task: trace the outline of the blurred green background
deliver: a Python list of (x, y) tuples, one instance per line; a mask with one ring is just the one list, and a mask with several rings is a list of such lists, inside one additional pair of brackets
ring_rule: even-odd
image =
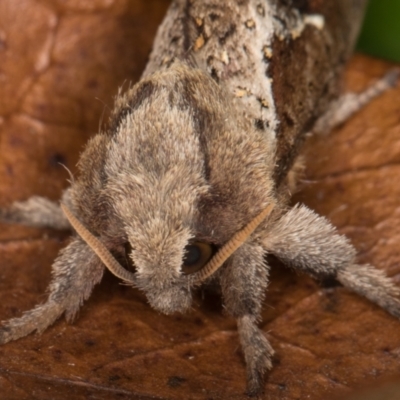
[(359, 40), (358, 49), (363, 52), (378, 57), (400, 62), (400, 0), (370, 0), (363, 28)]

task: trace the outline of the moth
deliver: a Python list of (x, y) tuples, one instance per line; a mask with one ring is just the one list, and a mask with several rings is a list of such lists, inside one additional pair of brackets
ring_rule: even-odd
[(356, 250), (328, 221), (303, 205), (288, 206), (301, 166), (298, 155), (307, 135), (324, 133), (343, 122), (370, 100), (392, 86), (397, 73), (390, 73), (361, 93), (340, 95), (340, 79), (346, 61), (352, 52), (366, 4), (365, 0), (329, 0), (323, 2), (308, 0), (174, 0), (160, 27), (146, 68), (140, 81), (125, 92), (118, 94), (108, 128), (90, 139), (79, 161), (79, 175), (63, 193), (60, 205), (37, 195), (0, 211), (2, 221), (74, 231), (71, 241), (55, 261), (48, 300), (17, 318), (7, 321), (0, 329), (0, 344), (17, 339), (35, 331), (42, 332), (63, 314), (71, 321), (107, 268), (126, 283), (141, 289), (153, 309), (166, 314), (186, 311), (191, 305), (194, 288), (212, 283), (220, 285), (225, 311), (236, 319), (247, 370), (247, 394), (256, 395), (262, 392), (264, 376), (272, 364), (273, 349), (257, 325), (268, 282), (269, 267), (266, 256), (271, 254), (293, 268), (307, 273), (316, 278), (331, 278), (382, 307), (396, 317), (400, 317), (399, 290), (383, 272), (369, 265), (356, 265)]

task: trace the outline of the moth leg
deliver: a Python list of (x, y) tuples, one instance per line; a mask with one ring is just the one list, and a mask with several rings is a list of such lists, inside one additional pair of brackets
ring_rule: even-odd
[(228, 265), (221, 273), (221, 287), (226, 311), (231, 315), (237, 318), (238, 331), (246, 363), (247, 377), (247, 394), (253, 396), (262, 393), (265, 373), (273, 366), (271, 360), (274, 352), (270, 344), (262, 331), (258, 329), (256, 322), (260, 315), (263, 300), (268, 282), (268, 267), (265, 263), (264, 252), (261, 246), (247, 242), (236, 251)]
[(350, 117), (361, 109), (376, 97), (380, 95), (389, 89), (395, 86), (399, 75), (399, 70), (390, 70), (387, 74), (360, 93), (346, 93), (333, 102), (328, 111), (319, 118), (312, 129), (312, 133), (321, 134), (328, 133), (333, 129), (337, 127), (349, 119)]
[(377, 304), (396, 317), (400, 318), (400, 302), (398, 297), (400, 290), (384, 272), (369, 265), (357, 265), (355, 261), (356, 251), (345, 236), (338, 234), (335, 228), (323, 217), (319, 216), (311, 210), (302, 205), (293, 208), (279, 219), (273, 226), (269, 227), (261, 241), (266, 251), (271, 253), (291, 267), (304, 271), (317, 278), (334, 278), (348, 288)]
[(357, 293), (367, 298), (384, 309), (392, 315), (400, 319), (400, 300), (394, 296), (399, 296), (400, 292), (399, 288), (395, 286), (392, 280), (386, 276), (384, 272), (370, 265), (363, 265), (351, 264), (344, 269), (338, 272), (337, 278), (340, 283)]
[(85, 300), (89, 297), (94, 285), (100, 281), (103, 273), (104, 267), (101, 262), (88, 246), (79, 239), (74, 239), (60, 254), (53, 264), (52, 271), (52, 280), (49, 286), (49, 295), (48, 299), (44, 304), (38, 305), (31, 310), (24, 313), (22, 317), (18, 318), (14, 318), (6, 322), (0, 328), (0, 344), (23, 337), (35, 331), (41, 333), (50, 325), (64, 313), (69, 321), (73, 319), (79, 308)]
[(37, 196), (31, 196), (28, 200), (15, 202), (8, 208), (0, 209), (0, 222), (15, 223), (28, 226), (41, 228), (46, 227), (62, 230), (71, 229), (70, 225), (63, 213), (58, 203), (43, 197)]
[(295, 160), (293, 165), (290, 170), (289, 170), (286, 178), (287, 186), (291, 194), (297, 193), (298, 189), (298, 184), (300, 180), (304, 177), (305, 167), (305, 160), (304, 156), (300, 155)]
[(269, 342), (261, 330), (257, 327), (255, 318), (250, 315), (245, 315), (237, 319), (240, 341), (243, 351), (246, 363), (247, 377), (247, 388), (246, 393), (250, 396), (256, 396), (262, 393), (263, 389), (265, 373), (273, 366), (271, 361), (274, 351)]

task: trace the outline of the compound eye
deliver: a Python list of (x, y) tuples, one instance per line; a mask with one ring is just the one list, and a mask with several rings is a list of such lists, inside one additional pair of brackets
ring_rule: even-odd
[(210, 259), (214, 253), (212, 245), (202, 242), (193, 242), (185, 247), (185, 252), (183, 260), (182, 268), (183, 274), (191, 274), (196, 272), (203, 268), (207, 263)]

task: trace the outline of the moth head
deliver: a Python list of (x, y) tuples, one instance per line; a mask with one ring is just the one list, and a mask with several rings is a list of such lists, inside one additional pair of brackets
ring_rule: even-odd
[[(215, 254), (211, 245), (204, 242), (192, 242), (185, 246), (182, 260), (179, 256), (181, 248), (177, 247), (178, 259), (160, 260), (158, 272), (150, 265), (141, 264), (143, 269), (142, 273), (133, 274), (122, 267), (103, 244), (85, 228), (66, 206), (62, 204), (61, 206), (71, 224), (82, 238), (99, 257), (113, 274), (129, 283), (135, 284), (145, 290), (149, 301), (152, 306), (162, 312), (167, 313), (184, 310), (190, 306), (190, 287), (203, 282), (219, 269), (223, 264), (250, 236), (263, 220), (271, 214), (275, 204), (270, 204), (246, 225), (243, 229), (238, 232)], [(177, 274), (171, 272), (180, 260), (182, 266)], [(130, 255), (135, 260), (135, 254), (133, 250)], [(166, 255), (171, 257), (171, 252), (167, 251)], [(157, 247), (158, 251), (162, 252), (163, 248)], [(167, 242), (162, 243), (168, 247)]]
[[(81, 186), (86, 185), (81, 195), (74, 194), (80, 205), (74, 209), (86, 210), (85, 222), (110, 243), (128, 243), (128, 256), (134, 267), (134, 272), (128, 280), (145, 292), (149, 302), (154, 308), (164, 313), (187, 310), (191, 304), (191, 288), (208, 278), (225, 260), (210, 265), (216, 249), (222, 247), (256, 215), (271, 202), (271, 170), (273, 149), (264, 133), (255, 131), (237, 111), (222, 88), (205, 73), (182, 64), (177, 64), (166, 71), (161, 71), (144, 80), (117, 99), (110, 131), (91, 142), (80, 161), (80, 168), (84, 177)], [(89, 205), (83, 204), (87, 193), (91, 191)]]

